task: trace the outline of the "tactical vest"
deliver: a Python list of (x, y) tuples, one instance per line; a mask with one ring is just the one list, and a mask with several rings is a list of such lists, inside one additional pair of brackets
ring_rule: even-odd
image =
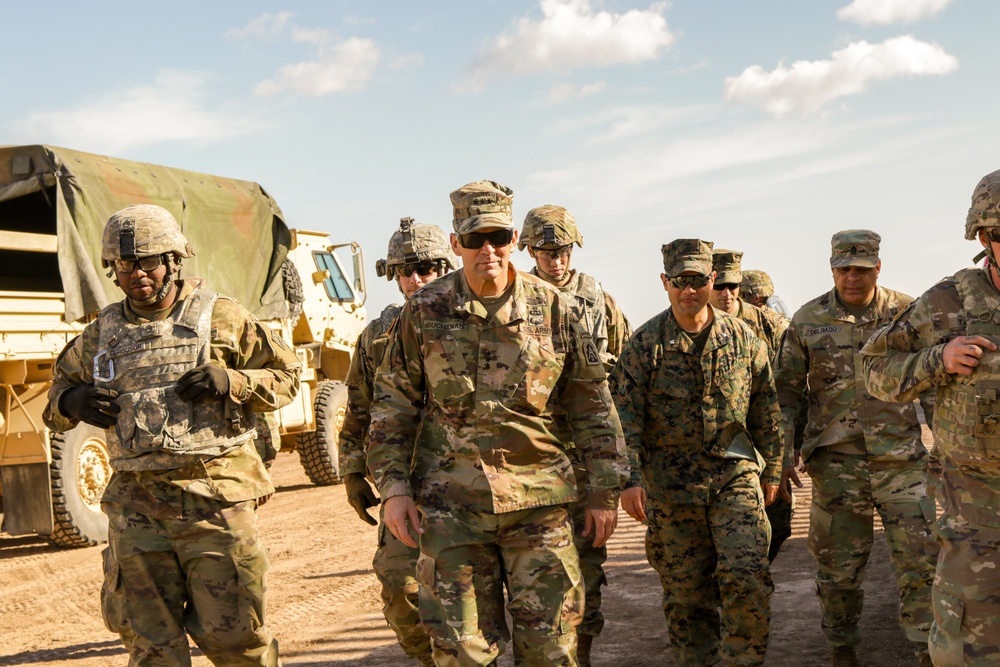
[(226, 454), (254, 437), (253, 415), (244, 408), (220, 399), (184, 401), (173, 391), (177, 382), (187, 371), (208, 362), (211, 342), (211, 321), (217, 294), (196, 289), (165, 320), (133, 324), (124, 317), (124, 302), (112, 304), (103, 309), (99, 317), (99, 345), (94, 360), (94, 384), (115, 390), (120, 394), (116, 402), (122, 408), (116, 425), (107, 430), (109, 450), (113, 462), (155, 452), (194, 455), (206, 459)]
[[(934, 416), (935, 446), (937, 450), (959, 464), (1000, 470), (1000, 353), (985, 350), (978, 366), (970, 376), (955, 375), (950, 382), (937, 390)], [(962, 302), (967, 321), (967, 336), (980, 335), (1000, 343), (1000, 297), (992, 286), (986, 273), (980, 269), (965, 269), (955, 275), (957, 291)]]
[(598, 304), (599, 293), (597, 280), (586, 274), (579, 273), (566, 285), (557, 288), (564, 293), (573, 297), (570, 301), (573, 313), (584, 328), (586, 333), (593, 335), (595, 326), (595, 309), (604, 307), (604, 303)]

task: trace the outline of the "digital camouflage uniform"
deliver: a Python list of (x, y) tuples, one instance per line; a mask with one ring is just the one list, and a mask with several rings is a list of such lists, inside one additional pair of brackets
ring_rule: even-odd
[[(933, 623), (930, 633), (930, 652), (936, 667), (991, 667), (1000, 664), (1000, 438), (996, 437), (1000, 413), (997, 400), (1000, 383), (1000, 354), (983, 348), (979, 364), (969, 376), (948, 374), (943, 364), (944, 345), (958, 337), (979, 335), (1000, 343), (1000, 295), (986, 269), (965, 269), (931, 287), (863, 348), (868, 390), (879, 399), (908, 403), (929, 389), (935, 392), (936, 405), (933, 417), (934, 443), (928, 477), (930, 492), (943, 510), (936, 524), (936, 537), (941, 546), (932, 593)], [(1000, 224), (1000, 171), (985, 176), (975, 189), (966, 227), (966, 239), (975, 240), (980, 228), (992, 233)]]
[[(592, 276), (573, 270), (566, 284), (553, 285), (570, 300), (575, 318), (590, 335), (607, 370), (613, 367), (624, 344), (631, 332), (629, 322), (615, 302)], [(573, 506), (574, 540), (578, 551), (585, 589), (585, 611), (582, 623), (577, 629), (578, 635), (599, 636), (604, 625), (604, 618), (601, 612), (601, 587), (608, 583), (602, 566), (607, 558), (607, 546), (593, 547), (593, 536), (584, 537), (585, 523), (587, 470), (580, 451), (574, 448), (570, 452), (581, 496)], [(575, 243), (582, 247), (583, 239), (572, 215), (563, 207), (548, 205), (533, 209), (527, 214), (519, 241), (519, 248), (555, 249)], [(568, 445), (571, 441), (568, 425), (559, 436)], [(541, 278), (536, 267), (529, 272)], [(613, 331), (614, 341), (609, 338)]]
[[(233, 300), (196, 289), (180, 280), (178, 300), (164, 321), (143, 319), (123, 301), (109, 306), (59, 355), (44, 422), (56, 432), (71, 429), (78, 423), (58, 410), (60, 397), (71, 388), (95, 383), (94, 362), (98, 353), (109, 352), (99, 365), (101, 373), (116, 377), (96, 383), (118, 390), (122, 410), (117, 426), (107, 432), (113, 475), (102, 499), (102, 509), (109, 517), (109, 547), (104, 551), (106, 579), (102, 591), (102, 611), (109, 630), (120, 634), (130, 655), (130, 666), (190, 665), (187, 632), (215, 665), (278, 665), (278, 644), (265, 625), (267, 553), (257, 533), (256, 500), (275, 491), (254, 445), (252, 413), (275, 410), (291, 401), (298, 389), (298, 360), (293, 350)], [(183, 403), (172, 392), (178, 378), (205, 358), (227, 369), (231, 389), (226, 400), (190, 404), (191, 422), (162, 421), (170, 409)], [(187, 425), (201, 425), (200, 451), (172, 451), (165, 448), (184, 446)], [(105, 361), (110, 357), (114, 363), (113, 373)]]
[[(716, 283), (740, 283), (740, 297), (737, 301), (738, 312), (733, 315), (748, 325), (751, 329), (766, 345), (769, 360), (773, 363), (789, 320), (785, 317), (768, 308), (761, 308), (746, 301), (742, 298), (745, 275), (751, 274), (751, 282), (755, 285), (761, 282), (758, 276), (761, 272), (743, 272), (741, 266), (742, 252), (716, 249), (713, 252), (713, 269), (717, 272)], [(792, 534), (791, 524), (794, 505), (794, 495), (791, 503), (779, 495), (772, 504), (765, 508), (771, 532), (768, 554), (769, 561), (773, 562), (779, 552), (782, 545)], [(786, 490), (792, 494), (791, 481), (786, 481)]]
[[(646, 556), (659, 574), (663, 590), (663, 607), (675, 662), (680, 665), (714, 665), (719, 658), (734, 664), (763, 665), (769, 631), (772, 584), (767, 558), (769, 535), (761, 484), (779, 484), (781, 457), (780, 417), (766, 346), (743, 322), (709, 306), (714, 316), (700, 357), (690, 336), (680, 328), (670, 307), (640, 327), (629, 340), (609, 379), (626, 440), (632, 472), (627, 487), (643, 486), (647, 494)], [(711, 271), (711, 244), (684, 238), (662, 247), (667, 276), (680, 275), (683, 258), (696, 258), (706, 274)]]
[[(494, 612), (502, 603), (504, 575), (509, 591), (508, 609), (514, 620), (515, 656), (526, 665), (575, 665), (576, 628), (583, 614), (583, 588), (567, 505), (578, 497), (571, 460), (557, 434), (555, 408), (560, 409), (573, 429), (573, 442), (583, 451), (589, 472), (588, 503), (595, 509), (616, 509), (619, 490), (626, 477), (624, 445), (607, 388), (603, 366), (592, 340), (570, 318), (571, 305), (549, 284), (509, 267), (510, 296), (490, 319), (460, 270), (419, 289), (402, 309), (396, 334), (376, 375), (368, 464), (383, 499), (412, 494), (420, 511), (422, 528), (417, 575), (420, 586), (420, 614), (431, 635), (435, 662), (441, 666), (490, 664), (503, 650), (509, 634), (504, 620)], [(481, 228), (510, 226), (510, 190), (491, 182), (476, 182), (452, 193), (458, 234)]]
[[(925, 494), (926, 454), (914, 405), (881, 402), (865, 390), (860, 350), (875, 331), (886, 324), (912, 300), (906, 295), (876, 285), (875, 296), (866, 311), (857, 319), (838, 300), (836, 288), (802, 306), (794, 315), (778, 355), (775, 373), (785, 426), (785, 467), (793, 465), (796, 420), (803, 400), (808, 401), (808, 416), (801, 453), (813, 484), (808, 547), (817, 562), (817, 592), (822, 612), (822, 628), (831, 647), (855, 647), (861, 639), (860, 621), (863, 599), (862, 583), (874, 536), (874, 510), (878, 511), (884, 527), (900, 598), (899, 623), (918, 653), (925, 652), (930, 620), (930, 590), (937, 551), (929, 528), (934, 516), (934, 504)], [(832, 263), (862, 259), (872, 266), (878, 261), (878, 235), (866, 230), (852, 230), (834, 235)]]

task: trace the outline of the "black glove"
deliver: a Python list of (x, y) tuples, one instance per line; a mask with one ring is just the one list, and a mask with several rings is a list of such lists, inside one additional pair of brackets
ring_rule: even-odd
[(105, 429), (115, 426), (121, 407), (113, 401), (120, 395), (116, 391), (91, 385), (81, 385), (63, 393), (59, 401), (59, 409), (63, 414), (97, 427)]
[(175, 392), (181, 399), (192, 402), (201, 399), (211, 399), (228, 394), (230, 386), (229, 377), (225, 369), (213, 364), (207, 364), (196, 367), (184, 374), (178, 381), (175, 387)]
[(364, 476), (360, 473), (350, 473), (344, 476), (344, 482), (346, 489), (348, 502), (355, 510), (361, 519), (372, 526), (377, 525), (377, 521), (366, 510), (371, 507), (377, 506), (380, 502), (374, 494)]

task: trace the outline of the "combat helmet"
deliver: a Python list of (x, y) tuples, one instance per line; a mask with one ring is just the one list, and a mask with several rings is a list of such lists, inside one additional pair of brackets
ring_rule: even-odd
[(444, 275), (450, 270), (458, 268), (457, 258), (451, 248), (450, 242), (441, 229), (435, 225), (416, 223), (412, 217), (401, 218), (398, 230), (391, 237), (388, 245), (387, 258), (376, 261), (376, 274), (380, 277), (385, 277), (390, 281), (396, 277), (396, 268), (405, 264), (424, 262), (435, 262), (438, 266), (437, 275)]
[(746, 270), (742, 272), (742, 280), (740, 290), (742, 295), (758, 298), (769, 299), (774, 293), (774, 285), (769, 275), (765, 272), (761, 270)]
[(582, 248), (583, 242), (583, 237), (580, 233), (573, 215), (563, 207), (552, 205), (545, 205), (530, 210), (526, 216), (518, 243), (519, 250), (523, 250), (527, 247), (547, 249), (555, 249), (575, 243)]
[(182, 258), (189, 258), (195, 254), (192, 246), (184, 235), (172, 214), (163, 207), (149, 204), (127, 206), (111, 215), (105, 227), (102, 239), (102, 267), (110, 269), (107, 277), (112, 277), (116, 285), (120, 284), (113, 265), (116, 260), (135, 261), (149, 257), (164, 256), (166, 271), (162, 288), (142, 304), (147, 305), (156, 303), (166, 297), (173, 283), (173, 276)]
[(971, 206), (968, 212), (965, 227), (965, 240), (976, 240), (978, 230), (1000, 227), (1000, 185), (1000, 169), (983, 177), (973, 191)]

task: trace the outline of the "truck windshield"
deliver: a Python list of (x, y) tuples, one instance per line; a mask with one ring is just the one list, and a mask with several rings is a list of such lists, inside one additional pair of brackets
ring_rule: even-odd
[(328, 252), (314, 252), (313, 256), (319, 270), (327, 270), (330, 276), (322, 282), (329, 298), (333, 301), (354, 301), (354, 294), (349, 282), (333, 254)]

